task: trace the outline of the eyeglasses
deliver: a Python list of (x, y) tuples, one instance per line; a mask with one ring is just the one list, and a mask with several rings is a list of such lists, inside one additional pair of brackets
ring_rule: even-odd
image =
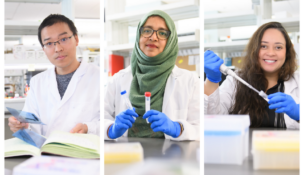
[(68, 45), (70, 43), (71, 39), (71, 37), (75, 36), (73, 34), (72, 36), (63, 38), (55, 42), (49, 42), (43, 45), (44, 48), (47, 49), (54, 49), (56, 44), (57, 43), (61, 45), (62, 46)]
[(148, 27), (141, 27), (140, 30), (141, 35), (144, 37), (151, 37), (155, 31), (158, 38), (159, 39), (166, 39), (170, 36), (171, 32), (163, 29), (159, 30), (154, 30)]

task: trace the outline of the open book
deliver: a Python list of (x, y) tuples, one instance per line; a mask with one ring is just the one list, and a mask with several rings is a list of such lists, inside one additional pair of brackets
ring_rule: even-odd
[(53, 131), (50, 135), (40, 149), (27, 143), (22, 140), (15, 138), (5, 140), (5, 157), (23, 156), (26, 155), (34, 156), (38, 156), (42, 154), (51, 154), (64, 156), (77, 158), (96, 159), (100, 159), (100, 140), (99, 136), (95, 135), (87, 134), (78, 134), (74, 133), (74, 134), (66, 132), (58, 131)]

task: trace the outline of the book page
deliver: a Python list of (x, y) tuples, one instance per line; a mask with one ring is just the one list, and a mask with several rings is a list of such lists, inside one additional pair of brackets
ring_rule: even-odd
[(86, 148), (97, 150), (98, 150), (99, 153), (100, 141), (100, 140), (99, 136), (90, 134), (79, 134), (66, 132), (60, 131), (56, 131), (52, 132), (42, 147), (47, 144), (52, 142), (56, 142), (68, 144), (72, 144), (80, 146)]
[(40, 155), (40, 149), (25, 142), (17, 138), (13, 138), (5, 140), (5, 154), (11, 155), (9, 157), (13, 156), (26, 155), (36, 155), (34, 156)]

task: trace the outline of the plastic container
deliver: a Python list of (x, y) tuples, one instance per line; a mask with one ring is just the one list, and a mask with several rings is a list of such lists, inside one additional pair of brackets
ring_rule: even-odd
[(226, 57), (224, 61), (225, 61), (225, 65), (228, 66), (232, 66), (232, 58), (230, 57)]
[(235, 164), (242, 165), (243, 161), (248, 155), (249, 149), (249, 129), (250, 121), (248, 115), (205, 115), (204, 122), (204, 163), (217, 164)]
[(253, 167), (255, 170), (262, 169), (299, 169), (299, 141), (300, 143), (299, 131), (253, 131), (252, 138), (252, 145), (253, 163)]
[[(146, 112), (150, 110), (150, 101), (151, 93), (149, 92), (145, 92), (145, 108)], [(146, 118), (146, 122), (149, 123), (148, 120), (148, 118)]]
[[(124, 102), (128, 109), (134, 110), (133, 109), (133, 108), (130, 101), (128, 97), (127, 98), (126, 90), (125, 90), (121, 92), (121, 95), (124, 101)], [(136, 120), (136, 117), (133, 116), (134, 120)]]
[(109, 143), (104, 145), (104, 162), (105, 164), (112, 163), (130, 163), (143, 161), (143, 149), (140, 143), (138, 142), (133, 142), (131, 143)]
[(27, 96), (29, 89), (30, 89), (26, 83), (25, 92), (25, 96)]

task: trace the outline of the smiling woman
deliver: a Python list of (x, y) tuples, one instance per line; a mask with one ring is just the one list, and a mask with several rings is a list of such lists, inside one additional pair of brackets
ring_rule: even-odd
[(169, 32), (166, 23), (164, 19), (158, 16), (152, 16), (148, 18), (146, 22), (143, 26), (140, 31), (141, 35), (139, 44), (140, 46), (141, 51), (143, 51), (147, 56), (152, 57), (156, 56), (157, 55), (163, 51), (166, 45)]
[(241, 83), (236, 81), (230, 76), (223, 82), (220, 88), (216, 80), (220, 79), (221, 74), (218, 69), (222, 63), (218, 56), (212, 52), (205, 53), (205, 71), (207, 75), (207, 79), (205, 83), (205, 103), (207, 106), (205, 113), (210, 114), (249, 114), (251, 121), (251, 127), (264, 127), (299, 128), (299, 89), (299, 75), (296, 71), (297, 67), (296, 58), (296, 54), (291, 41), (286, 31), (280, 23), (276, 22), (271, 22), (260, 26), (256, 32), (252, 36), (246, 49), (246, 55), (243, 60), (243, 65), (238, 74), (241, 78), (250, 84), (256, 89), (266, 91), (269, 101), (268, 103), (256, 93)]
[[(200, 128), (199, 124), (200, 118), (200, 87), (199, 78), (190, 72), (179, 68), (175, 64), (178, 53), (178, 38), (174, 22), (169, 15), (164, 12), (159, 10), (155, 10), (145, 15), (138, 24), (136, 40), (131, 59), (131, 66), (115, 74), (108, 84), (105, 100), (105, 124), (105, 139), (115, 139), (122, 136), (135, 137), (144, 137), (163, 138), (175, 140), (199, 140), (200, 136)], [(119, 92), (126, 90), (130, 100), (134, 109), (126, 109)], [(151, 92), (150, 108), (153, 110), (145, 111), (145, 92)], [(135, 121), (132, 117), (136, 117)]]

